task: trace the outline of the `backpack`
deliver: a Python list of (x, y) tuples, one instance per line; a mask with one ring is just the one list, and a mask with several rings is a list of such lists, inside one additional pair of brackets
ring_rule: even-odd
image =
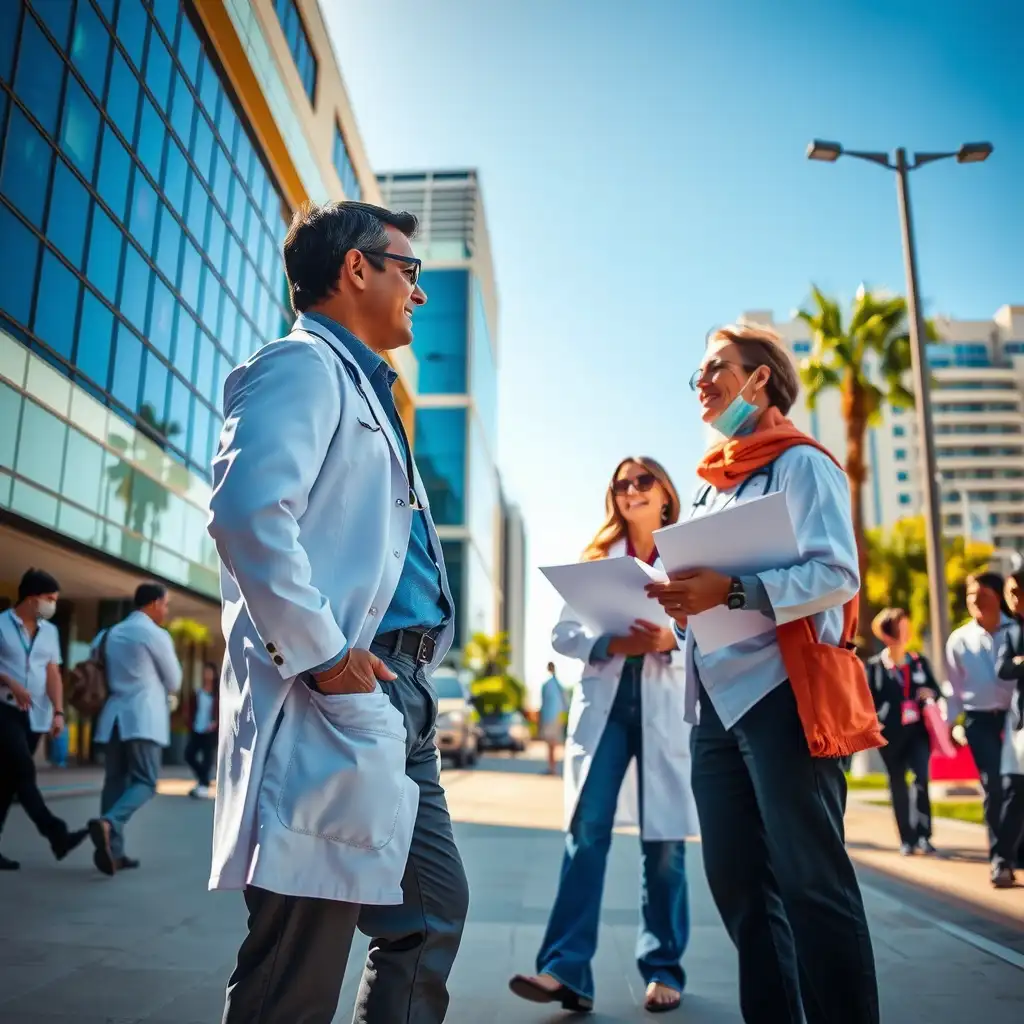
[(65, 699), (82, 718), (91, 718), (98, 714), (106, 702), (108, 695), (105, 659), (106, 646), (110, 630), (103, 634), (95, 655), (80, 663), (70, 672), (68, 688)]

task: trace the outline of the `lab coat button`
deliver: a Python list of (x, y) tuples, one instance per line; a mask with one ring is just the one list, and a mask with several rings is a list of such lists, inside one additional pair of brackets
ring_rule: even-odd
[(377, 612), (377, 608), (376, 606), (372, 606), (369, 610), (369, 615), (372, 616), (376, 616)]
[(397, 549), (393, 551), (393, 554), (395, 558), (401, 558), (400, 553)]
[(266, 649), (271, 655), (275, 654), (277, 649), (273, 643), (266, 643)]
[(403, 499), (397, 499), (396, 502), (396, 506), (399, 507), (405, 507), (406, 503)]
[(275, 655), (273, 658), (274, 664), (281, 666), (284, 662), (284, 658), (279, 655)]

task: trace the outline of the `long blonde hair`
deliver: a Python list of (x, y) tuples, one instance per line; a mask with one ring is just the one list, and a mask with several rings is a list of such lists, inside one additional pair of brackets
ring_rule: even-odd
[(668, 504), (663, 511), (662, 521), (664, 526), (678, 522), (681, 510), (680, 498), (674, 484), (665, 469), (659, 462), (648, 456), (633, 456), (622, 459), (613, 472), (607, 489), (605, 501), (605, 521), (583, 553), (581, 561), (599, 560), (607, 557), (609, 549), (616, 543), (627, 536), (627, 524), (618, 509), (615, 499), (614, 485), (619, 473), (625, 465), (633, 463), (641, 466), (655, 477), (667, 494)]

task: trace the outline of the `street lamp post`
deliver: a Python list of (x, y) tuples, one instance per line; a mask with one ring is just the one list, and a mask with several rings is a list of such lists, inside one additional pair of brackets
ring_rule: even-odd
[(937, 160), (955, 158), (960, 163), (984, 162), (994, 149), (990, 143), (965, 144), (956, 152), (914, 153), (912, 163), (908, 163), (906, 149), (898, 147), (892, 160), (887, 153), (844, 150), (840, 144), (815, 140), (807, 148), (807, 158), (832, 163), (843, 155), (865, 160), (895, 171), (906, 277), (908, 322), (916, 413), (923, 481), (923, 507), (926, 529), (926, 560), (928, 577), (933, 664), (938, 672), (945, 660), (944, 645), (949, 631), (947, 590), (944, 567), (940, 483), (936, 462), (928, 367), (924, 346), (924, 330), (920, 307), (916, 258), (908, 181), (909, 172)]

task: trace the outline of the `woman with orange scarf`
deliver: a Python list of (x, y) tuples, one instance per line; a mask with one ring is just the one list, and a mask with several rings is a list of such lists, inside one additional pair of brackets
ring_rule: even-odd
[[(711, 567), (688, 571), (649, 589), (678, 624), (687, 672), (687, 718), (692, 721), (692, 784), (700, 821), (705, 868), (714, 900), (738, 952), (741, 1011), (747, 1024), (878, 1024), (879, 1009), (873, 953), (858, 882), (844, 843), (845, 780), (841, 760), (854, 752), (883, 744), (863, 666), (853, 651), (859, 576), (848, 483), (834, 457), (785, 418), (800, 391), (795, 368), (775, 333), (759, 326), (735, 325), (714, 331), (691, 385), (699, 397), (703, 419), (719, 436), (697, 469), (703, 482), (691, 514), (701, 515), (778, 491), (786, 496), (802, 560), (753, 575), (734, 578)], [(732, 610), (757, 610), (775, 621), (775, 630), (712, 652), (702, 652), (686, 629), (688, 617), (723, 605)]]

